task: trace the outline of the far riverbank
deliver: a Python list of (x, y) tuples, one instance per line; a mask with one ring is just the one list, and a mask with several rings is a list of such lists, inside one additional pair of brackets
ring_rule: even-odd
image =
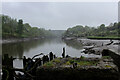
[(11, 43), (20, 42), (25, 41), (36, 40), (40, 39), (44, 39), (46, 37), (43, 37), (39, 38), (12, 38), (4, 39), (0, 39), (0, 44)]

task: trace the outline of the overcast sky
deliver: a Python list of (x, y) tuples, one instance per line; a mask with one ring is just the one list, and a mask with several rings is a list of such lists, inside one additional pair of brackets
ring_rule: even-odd
[(23, 19), (24, 23), (28, 23), (33, 27), (38, 27), (47, 29), (58, 30), (64, 30), (70, 27), (72, 27), (76, 25), (86, 25), (94, 27), (101, 25), (99, 24), (104, 24), (108, 25), (112, 22), (117, 22), (118, 20), (118, 3), (116, 2), (5, 2), (3, 3), (2, 4), (2, 14), (8, 15), (9, 16), (13, 18), (22, 19)]

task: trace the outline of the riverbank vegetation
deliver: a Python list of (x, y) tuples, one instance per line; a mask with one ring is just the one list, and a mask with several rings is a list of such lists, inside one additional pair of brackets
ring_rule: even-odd
[(27, 23), (24, 23), (22, 19), (17, 20), (5, 15), (0, 15), (0, 19), (2, 19), (2, 38), (35, 38), (50, 37), (59, 37), (57, 36), (61, 37), (62, 33), (64, 37), (83, 37), (87, 38), (85, 37), (92, 39), (109, 39), (107, 38), (112, 39), (120, 39), (120, 22), (118, 23), (112, 23), (108, 26), (106, 26), (103, 24), (102, 24), (96, 28), (97, 27), (84, 26), (78, 25), (74, 27), (70, 28), (69, 27), (66, 31), (64, 30), (46, 30), (43, 28), (33, 27), (29, 25), (31, 24)]
[(95, 27), (91, 27), (87, 26), (84, 27), (80, 25), (74, 26), (76, 27), (68, 28), (67, 30), (64, 34), (63, 36), (66, 37), (81, 37), (94, 38), (92, 39), (96, 38), (103, 39), (109, 38), (112, 39), (112, 38), (116, 39), (120, 39), (120, 22), (118, 23), (112, 23), (108, 26), (106, 26), (103, 24), (102, 24), (96, 28)]
[(39, 37), (37, 38), (52, 36), (52, 35), (49, 31), (44, 29), (45, 28), (32, 27), (28, 24), (30, 23), (24, 23), (22, 19), (16, 20), (18, 19), (14, 19), (8, 16), (4, 15), (0, 15), (0, 17), (2, 20), (2, 37), (5, 38), (29, 38), (33, 37), (31, 38), (35, 37)]

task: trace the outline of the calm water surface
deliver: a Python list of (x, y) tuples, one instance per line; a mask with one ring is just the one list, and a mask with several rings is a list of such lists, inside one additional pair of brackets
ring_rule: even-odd
[[(94, 56), (98, 57), (100, 56), (96, 55), (91, 54), (91, 55), (81, 53), (81, 52), (83, 49), (83, 48), (82, 44), (79, 43), (75, 41), (64, 41), (59, 38), (54, 38), (50, 39), (47, 39), (35, 40), (23, 42), (12, 43), (2, 44), (2, 53), (5, 54), (9, 54), (9, 56), (13, 56), (14, 58), (22, 58), (24, 56), (28, 57), (32, 57), (37, 54), (41, 53), (48, 54), (49, 52), (53, 52), (57, 57), (61, 57), (62, 53), (63, 46), (64, 48), (65, 46), (66, 54), (67, 55), (68, 55), (72, 57), (80, 57), (81, 55), (87, 57), (92, 57)], [(23, 64), (22, 66), (22, 60), (18, 59), (16, 59), (14, 62), (14, 67), (22, 68)]]

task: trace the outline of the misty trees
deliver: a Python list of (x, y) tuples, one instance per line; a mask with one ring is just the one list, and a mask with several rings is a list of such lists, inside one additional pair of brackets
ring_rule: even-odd
[(116, 37), (120, 36), (120, 22), (118, 23), (110, 24), (110, 26), (105, 26), (105, 24), (102, 24), (96, 28), (94, 27), (85, 26), (85, 27), (78, 25), (74, 27), (70, 28), (69, 27), (65, 33), (64, 32), (64, 37), (87, 37), (91, 36), (106, 37)]
[(118, 35), (120, 38), (120, 21), (118, 24)]
[(16, 19), (12, 19), (8, 16), (1, 15), (3, 16), (1, 16), (2, 20), (2, 33), (4, 37), (5, 35), (8, 36), (14, 36), (15, 32), (16, 34), (17, 26), (16, 28), (17, 24), (17, 23)]
[(100, 36), (105, 36), (104, 33), (105, 35), (105, 31), (106, 27), (105, 29), (105, 24), (101, 24), (98, 28), (97, 30), (99, 34), (97, 35)]
[(45, 37), (49, 35), (50, 35), (49, 31), (45, 30), (46, 29), (36, 27), (32, 27), (27, 23), (23, 24), (23, 20), (21, 19), (17, 21), (17, 20), (10, 17), (9, 16), (1, 15), (0, 18), (2, 18), (2, 37), (5, 38), (17, 38), (32, 37)]
[(72, 28), (68, 28), (64, 35), (67, 36), (72, 36), (79, 37), (77, 36), (82, 37), (84, 34), (85, 30), (83, 26), (79, 25), (76, 26)]

